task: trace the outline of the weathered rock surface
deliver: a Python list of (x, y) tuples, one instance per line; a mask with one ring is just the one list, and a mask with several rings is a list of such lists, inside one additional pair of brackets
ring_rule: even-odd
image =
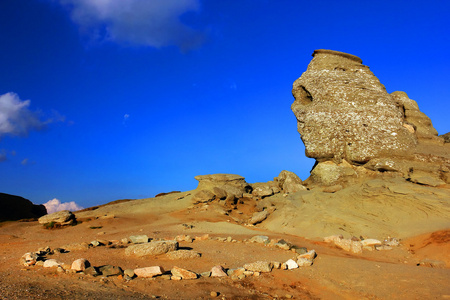
[[(147, 267), (134, 269), (134, 273), (137, 277), (146, 278), (151, 278), (164, 273), (164, 271), (162, 267), (158, 266), (153, 266), (151, 267)], [(129, 276), (132, 277), (134, 276)]]
[[(210, 175), (199, 175), (194, 178), (200, 182), (196, 190), (199, 192), (202, 191), (203, 195), (196, 196), (195, 194), (192, 201), (204, 202), (211, 201), (215, 199), (223, 199), (225, 194), (227, 200), (231, 201), (236, 198), (242, 198), (244, 193), (251, 192), (252, 188), (245, 180), (245, 178), (239, 175), (229, 174), (214, 174)], [(208, 201), (198, 201), (201, 199), (205, 199), (209, 197)], [(206, 191), (211, 192), (207, 193)]]
[(271, 272), (272, 268), (273, 270), (273, 266), (272, 262), (262, 261), (256, 261), (258, 262), (249, 263), (244, 265), (243, 267), (247, 270), (255, 272)]
[(70, 224), (75, 220), (75, 215), (71, 212), (67, 210), (62, 210), (64, 211), (61, 211), (46, 215), (39, 218), (38, 220), (40, 224), (44, 224), (53, 222), (56, 223), (63, 225)]
[(178, 277), (180, 277), (185, 280), (188, 279), (195, 279), (199, 276), (197, 274), (191, 271), (181, 268), (174, 266), (171, 270), (172, 275)]
[(392, 97), (387, 93), (385, 88), (374, 75), (367, 66), (363, 65), (361, 59), (350, 54), (328, 50), (316, 50), (306, 72), (293, 83), (293, 94), (296, 100), (291, 107), (298, 121), (298, 130), (305, 145), (307, 156), (320, 160), (333, 160), (339, 162), (344, 159), (350, 162), (363, 163), (375, 157), (395, 154), (399, 155), (404, 153), (416, 145), (416, 137), (403, 126), (404, 122), (402, 114)]
[(81, 258), (74, 261), (71, 266), (71, 269), (77, 271), (83, 271), (87, 268), (90, 267), (90, 263), (87, 259)]
[(30, 218), (38, 218), (48, 213), (44, 205), (35, 205), (30, 201), (24, 198), (17, 196), (7, 194), (3, 193), (0, 193), (0, 221), (15, 220)]
[(134, 235), (129, 237), (130, 241), (135, 244), (146, 243), (149, 241), (149, 237), (146, 235)]
[(178, 250), (176, 251), (171, 251), (166, 254), (166, 258), (170, 259), (171, 260), (178, 260), (189, 259), (200, 258), (201, 256), (201, 254), (195, 251), (191, 250)]
[(44, 268), (59, 267), (60, 265), (60, 263), (54, 259), (49, 259), (45, 261), (43, 265)]
[(307, 190), (305, 186), (303, 184), (301, 179), (294, 173), (289, 171), (284, 170), (280, 172), (280, 173), (274, 180), (278, 185), (283, 192), (284, 193), (295, 193), (295, 192)]
[(226, 277), (227, 275), (223, 267), (219, 265), (212, 267), (211, 272), (211, 277)]
[[(389, 95), (383, 86), (361, 59), (353, 55), (330, 50), (316, 50), (306, 72), (294, 82), (292, 91), (295, 100), (291, 107), (298, 121), (298, 130), (305, 145), (307, 157), (316, 158), (316, 164), (311, 172), (311, 177), (306, 181), (306, 185), (336, 186), (340, 185), (344, 188), (360, 179), (380, 177), (382, 172), (394, 173), (416, 183), (432, 186), (437, 186), (450, 182), (450, 156), (443, 137), (439, 137), (429, 118), (419, 110), (417, 103), (409, 98), (406, 93), (397, 91)], [(430, 144), (437, 149), (425, 148)]]
[(154, 241), (147, 243), (139, 244), (128, 246), (125, 250), (125, 255), (134, 255), (139, 257), (143, 256), (152, 255), (160, 255), (166, 253), (170, 251), (174, 251), (178, 249), (178, 241)]
[(425, 139), (434, 140), (439, 143), (441, 143), (444, 141), (439, 141), (438, 134), (437, 130), (433, 126), (431, 120), (423, 113), (419, 109), (419, 107), (416, 101), (409, 99), (408, 95), (404, 92), (400, 91), (396, 91), (391, 94), (394, 100), (400, 108), (404, 113), (403, 117), (404, 119), (404, 127), (409, 128), (405, 125), (411, 125), (414, 132), (419, 139)]
[(255, 212), (252, 216), (248, 223), (253, 225), (259, 223), (263, 221), (267, 218), (269, 214), (267, 210), (264, 210), (260, 212)]

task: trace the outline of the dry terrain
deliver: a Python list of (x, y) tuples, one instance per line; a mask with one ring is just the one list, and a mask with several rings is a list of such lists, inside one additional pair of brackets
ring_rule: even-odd
[[(0, 224), (0, 299), (153, 299), (277, 299), (450, 299), (450, 229), (448, 207), (448, 186), (436, 189), (440, 196), (430, 198), (422, 204), (416, 202), (413, 207), (428, 208), (424, 215), (414, 215), (415, 209), (397, 211), (410, 206), (402, 198), (390, 206), (386, 204), (389, 198), (389, 184), (385, 187), (372, 183), (364, 187), (382, 190), (381, 196), (367, 196), (376, 203), (347, 208), (346, 213), (341, 213), (343, 200), (330, 199), (338, 193), (328, 195), (322, 204), (327, 206), (323, 215), (308, 215), (318, 203), (308, 202), (303, 191), (285, 198), (281, 195), (261, 200), (276, 208), (269, 218), (256, 226), (246, 226), (244, 221), (262, 203), (243, 201), (228, 213), (218, 204), (192, 206), (190, 192), (165, 195), (161, 197), (117, 203), (75, 214), (82, 223), (58, 229), (46, 229), (37, 222), (5, 222)], [(198, 273), (208, 271), (215, 265), (233, 269), (258, 260), (284, 262), (297, 256), (291, 251), (243, 241), (257, 235), (266, 235), (273, 239), (283, 239), (297, 246), (315, 250), (318, 255), (312, 266), (289, 270), (275, 269), (271, 272), (238, 280), (230, 278), (204, 278), (175, 281), (161, 278), (145, 279), (139, 278), (128, 281), (121, 277), (94, 277), (81, 274), (57, 273), (55, 269), (36, 266), (26, 267), (19, 264), (20, 257), (25, 253), (47, 246), (53, 248), (100, 239), (117, 240), (138, 234), (147, 234), (150, 238), (172, 239), (178, 235), (202, 236), (209, 233), (209, 239), (180, 242), (180, 248), (194, 250), (202, 254), (201, 258), (182, 260), (170, 260), (163, 255), (143, 258), (126, 256), (123, 248), (98, 247), (47, 256), (69, 265), (77, 258), (87, 258), (93, 266), (114, 265), (123, 269), (161, 265), (167, 271), (175, 265)], [(363, 236), (380, 239), (391, 231), (396, 237), (401, 238), (401, 245), (389, 251), (365, 251), (361, 254), (353, 254), (323, 242), (324, 234), (343, 234), (346, 238), (358, 232)], [(418, 185), (414, 197), (425, 200)], [(397, 213), (404, 219), (409, 214), (411, 219), (391, 221)], [(443, 213), (434, 213), (433, 205), (441, 206)], [(219, 241), (215, 237), (232, 238), (235, 242)], [(340, 220), (331, 220), (335, 209), (340, 215)], [(385, 218), (380, 220), (381, 212), (374, 209), (383, 206)], [(367, 209), (374, 213), (367, 218)], [(361, 213), (358, 221), (356, 215), (358, 209)], [(412, 226), (415, 217), (419, 224)], [(315, 193), (316, 198), (325, 195)], [(211, 296), (211, 292), (216, 292), (218, 296)], [(352, 195), (358, 191), (350, 189)]]

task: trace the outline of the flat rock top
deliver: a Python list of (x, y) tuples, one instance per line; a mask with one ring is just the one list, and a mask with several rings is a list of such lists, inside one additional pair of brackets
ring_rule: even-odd
[(362, 59), (354, 55), (338, 51), (325, 49), (317, 49), (316, 51), (315, 49), (312, 55), (314, 57), (319, 54), (327, 54), (334, 55), (349, 59), (361, 64), (362, 64)]
[(245, 178), (239, 175), (233, 174), (212, 174), (208, 175), (201, 175), (195, 176), (195, 179), (199, 181), (204, 181), (221, 182), (238, 181), (245, 180)]

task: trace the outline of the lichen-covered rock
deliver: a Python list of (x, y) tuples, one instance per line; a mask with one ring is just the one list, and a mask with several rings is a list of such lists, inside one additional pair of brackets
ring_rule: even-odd
[(326, 160), (333, 160), (339, 163), (343, 159), (356, 163), (364, 163), (375, 157), (397, 155), (405, 153), (416, 145), (417, 141), (416, 136), (403, 126), (404, 122), (403, 116), (392, 96), (387, 93), (385, 88), (374, 75), (367, 66), (363, 65), (361, 59), (355, 56), (340, 52), (328, 50), (316, 50), (306, 72), (294, 82), (292, 90), (295, 100), (291, 107), (298, 121), (298, 130), (305, 145), (307, 156), (321, 161)]
[(140, 257), (150, 255), (160, 255), (166, 253), (170, 251), (174, 251), (178, 249), (178, 241), (154, 241), (147, 243), (139, 244), (128, 246), (125, 250), (125, 255), (132, 255)]
[(72, 224), (75, 219), (75, 215), (71, 212), (67, 210), (63, 210), (63, 211), (56, 212), (51, 214), (45, 215), (39, 218), (38, 220), (40, 224), (45, 224), (53, 222), (56, 223), (64, 225), (67, 224)]

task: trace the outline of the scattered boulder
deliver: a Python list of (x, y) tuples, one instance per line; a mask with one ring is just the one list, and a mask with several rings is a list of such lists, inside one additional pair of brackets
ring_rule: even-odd
[(211, 273), (211, 277), (226, 277), (227, 275), (227, 274), (222, 266), (218, 265), (213, 267), (212, 266)]
[(119, 267), (110, 265), (106, 265), (101, 267), (100, 266), (99, 270), (102, 275), (107, 277), (110, 276), (116, 276), (123, 275), (123, 270)]
[(83, 258), (81, 258), (74, 261), (71, 266), (71, 269), (77, 271), (83, 271), (87, 268), (91, 266), (90, 265), (89, 261)]
[(163, 274), (164, 272), (163, 268), (159, 266), (154, 266), (150, 267), (139, 268), (132, 270), (134, 275), (130, 276), (132, 272), (128, 271), (126, 275), (127, 275), (132, 278), (135, 274), (137, 277), (146, 278), (150, 278)]
[(194, 272), (181, 268), (174, 266), (171, 270), (172, 275), (177, 277), (181, 277), (181, 279), (197, 279), (198, 275)]
[(101, 275), (101, 274), (98, 269), (99, 268), (93, 267), (95, 266), (92, 266), (88, 267), (82, 272), (86, 275), (93, 276), (97, 276)]
[(299, 266), (294, 260), (290, 259), (284, 263), (286, 264), (288, 270), (298, 268)]
[(262, 261), (256, 261), (258, 262), (249, 263), (244, 265), (244, 268), (247, 270), (255, 272), (262, 272), (260, 273), (267, 272), (271, 272), (272, 268), (273, 270), (273, 266), (272, 262)]
[(268, 244), (269, 242), (269, 237), (267, 236), (257, 235), (259, 236), (254, 236), (248, 241), (251, 242), (260, 243), (264, 244)]
[(174, 251), (178, 249), (178, 241), (152, 241), (152, 242), (134, 245), (128, 246), (125, 250), (125, 255), (132, 255), (140, 257), (150, 255), (159, 255), (164, 254), (170, 251)]
[(254, 225), (263, 221), (267, 218), (269, 214), (267, 210), (264, 210), (260, 212), (254, 212), (252, 216), (248, 223)]
[(71, 212), (67, 210), (62, 210), (64, 211), (61, 211), (46, 215), (39, 218), (38, 220), (40, 224), (44, 224), (53, 223), (63, 225), (69, 225), (74, 223), (75, 219), (75, 215)]
[(45, 260), (43, 266), (44, 268), (59, 267), (61, 264), (54, 259), (47, 259), (49, 260)]
[(26, 253), (21, 257), (20, 262), (21, 264), (25, 266), (30, 266), (35, 265), (38, 259), (38, 255), (35, 253)]
[(296, 264), (300, 267), (308, 267), (312, 265), (313, 264), (313, 260), (312, 260), (305, 258), (298, 258)]
[(166, 258), (170, 259), (171, 260), (180, 260), (189, 259), (200, 258), (201, 256), (201, 254), (195, 251), (191, 250), (179, 250), (175, 251), (171, 251), (167, 253), (166, 254)]
[(130, 236), (129, 238), (131, 242), (131, 243), (136, 244), (146, 243), (149, 242), (149, 237), (146, 235), (132, 235), (134, 236)]

